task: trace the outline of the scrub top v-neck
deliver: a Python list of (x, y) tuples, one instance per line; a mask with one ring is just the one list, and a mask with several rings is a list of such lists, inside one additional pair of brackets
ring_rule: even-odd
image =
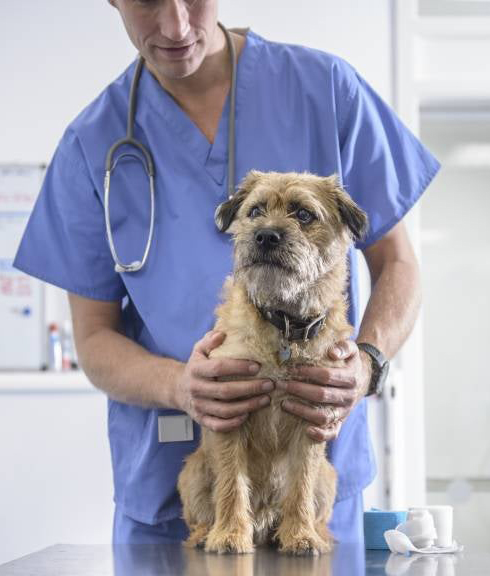
[(184, 146), (187, 152), (194, 161), (204, 168), (208, 175), (219, 185), (223, 185), (228, 152), (228, 119), (230, 102), (228, 93), (220, 116), (217, 131), (211, 144), (201, 130), (168, 92), (161, 88), (157, 80), (146, 68), (143, 75), (140, 99), (147, 100), (149, 106), (153, 108), (160, 119), (165, 123), (166, 127), (170, 130), (180, 146)]
[[(69, 125), (56, 151), (14, 263), (17, 268), (74, 293), (98, 300), (122, 300), (125, 334), (151, 352), (186, 362), (194, 345), (214, 324), (214, 313), (225, 277), (233, 271), (233, 243), (230, 235), (218, 233), (213, 218), (216, 206), (227, 197), (228, 99), (225, 104), (213, 145), (145, 68), (139, 85), (135, 135), (152, 151), (156, 166), (156, 211), (154, 240), (145, 268), (133, 274), (116, 274), (105, 234), (103, 207), (104, 160), (108, 147), (125, 133), (129, 90), (135, 62)], [(236, 184), (251, 170), (312, 172), (323, 176), (338, 173), (348, 194), (369, 214), (370, 230), (366, 239), (355, 247), (363, 249), (375, 242), (404, 217), (426, 188), (440, 165), (351, 66), (336, 56), (308, 48), (267, 41), (249, 30), (238, 62), (236, 117)], [(121, 512), (138, 521), (152, 524), (179, 517), (182, 510), (175, 483), (185, 457), (196, 449), (201, 428), (194, 422), (194, 440), (159, 443), (158, 416), (180, 413), (163, 408), (150, 410), (108, 399), (108, 423), (115, 488), (115, 500)], [(122, 261), (129, 262), (140, 256), (147, 236), (149, 209), (146, 179), (138, 166), (128, 163), (111, 184), (111, 221), (117, 250)], [(344, 422), (338, 438), (328, 445), (328, 454), (338, 473), (337, 502), (357, 494), (373, 479), (376, 471), (366, 420), (366, 401), (361, 401)], [(357, 258), (353, 247), (350, 253), (349, 318), (357, 333), (359, 317)]]

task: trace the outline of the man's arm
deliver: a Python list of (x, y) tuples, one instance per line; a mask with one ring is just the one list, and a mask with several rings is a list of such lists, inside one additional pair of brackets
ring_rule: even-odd
[[(404, 224), (400, 222), (382, 238), (364, 251), (371, 278), (372, 290), (361, 324), (358, 340), (370, 343), (382, 351), (387, 358), (392, 358), (403, 344), (414, 325), (421, 304), (421, 288), (418, 264)], [(319, 441), (330, 440), (335, 437), (340, 429), (339, 423), (343, 421), (368, 390), (371, 374), (371, 361), (369, 356), (358, 348), (355, 342), (348, 340), (337, 344), (329, 350), (329, 356), (334, 360), (345, 359), (345, 366), (337, 368), (303, 367), (296, 372), (294, 381), (280, 382), (276, 386), (304, 399), (325, 404), (323, 409), (312, 408), (300, 402), (293, 401), (283, 404), (284, 409), (303, 418), (312, 424), (308, 431), (311, 437)], [(335, 407), (336, 425), (332, 418), (332, 411), (327, 406)]]
[(75, 341), (80, 364), (94, 386), (103, 390), (112, 398), (122, 402), (139, 405), (143, 407), (163, 407), (176, 408), (174, 393), (174, 383), (181, 375), (184, 365), (176, 360), (155, 356), (129, 339), (122, 332), (120, 302), (106, 302), (89, 299), (69, 292), (69, 300), (72, 316)]
[[(272, 382), (261, 379), (249, 379), (261, 368), (257, 363), (246, 360), (208, 358), (210, 351), (224, 342), (225, 334), (209, 333), (196, 343), (186, 364), (173, 359), (152, 354), (125, 336), (122, 332), (120, 302), (105, 302), (93, 300), (69, 293), (75, 340), (80, 364), (93, 384), (117, 401), (149, 408), (175, 408), (186, 412), (199, 423), (216, 431), (229, 431), (241, 425), (251, 412), (269, 404), (271, 398), (266, 394), (274, 388)], [(214, 380), (227, 376), (233, 377), (231, 382)], [(246, 380), (235, 380), (236, 376), (246, 377)]]
[(363, 317), (357, 341), (371, 343), (383, 352), (387, 358), (392, 358), (401, 347), (412, 330), (420, 308), (421, 300), (421, 284), (418, 264), (404, 224), (400, 222), (381, 239), (363, 252), (368, 266), (371, 278), (372, 292)]

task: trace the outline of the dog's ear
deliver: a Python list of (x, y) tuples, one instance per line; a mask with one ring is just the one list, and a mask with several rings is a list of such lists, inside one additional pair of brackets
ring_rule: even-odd
[(233, 221), (239, 208), (257, 181), (262, 175), (259, 171), (251, 170), (242, 181), (234, 195), (228, 200), (222, 203), (216, 208), (214, 216), (215, 223), (218, 229), (222, 232), (232, 232), (229, 228)]
[(347, 226), (355, 240), (362, 240), (365, 236), (368, 230), (369, 226), (367, 214), (356, 204), (343, 188), (340, 183), (338, 176), (335, 174), (326, 178), (329, 187), (335, 191), (337, 205), (340, 217), (343, 223)]
[(340, 216), (342, 220), (350, 230), (355, 240), (362, 240), (367, 233), (369, 226), (367, 214), (356, 204), (346, 192), (341, 189), (337, 199)]

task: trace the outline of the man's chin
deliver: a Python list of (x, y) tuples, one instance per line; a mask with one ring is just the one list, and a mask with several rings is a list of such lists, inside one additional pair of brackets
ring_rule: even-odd
[(165, 80), (179, 80), (193, 75), (198, 69), (201, 63), (198, 53), (200, 47), (196, 46), (191, 56), (180, 59), (169, 57), (165, 52), (155, 48), (151, 58), (147, 60), (149, 69), (157, 78), (162, 85), (165, 85)]

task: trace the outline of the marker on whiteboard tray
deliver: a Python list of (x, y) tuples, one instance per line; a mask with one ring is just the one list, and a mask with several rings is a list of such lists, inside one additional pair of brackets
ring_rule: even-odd
[(62, 348), (59, 328), (56, 323), (51, 323), (49, 326), (49, 333), (48, 344), (49, 348), (48, 352), (49, 362), (49, 369), (55, 371), (62, 371)]
[(78, 367), (77, 364), (76, 354), (73, 339), (71, 324), (69, 321), (65, 321), (63, 325), (62, 336), (62, 367), (64, 371), (76, 369)]

